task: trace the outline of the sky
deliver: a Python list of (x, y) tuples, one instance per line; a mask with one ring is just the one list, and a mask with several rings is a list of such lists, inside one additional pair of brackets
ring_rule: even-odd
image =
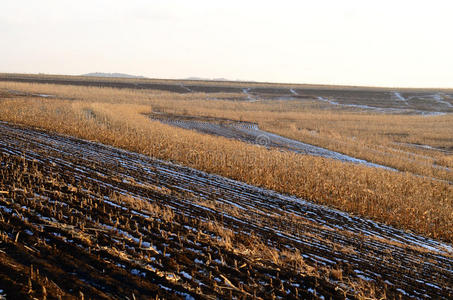
[(185, 78), (189, 77), (220, 78), (274, 82), (361, 85), (400, 87), (453, 87), (453, 1), (357, 0), (267, 1), (131, 0), (125, 1), (103, 0), (77, 1), (55, 0), (0, 0), (0, 72), (61, 74), (76, 75), (92, 72), (116, 72), (147, 76), (153, 78)]

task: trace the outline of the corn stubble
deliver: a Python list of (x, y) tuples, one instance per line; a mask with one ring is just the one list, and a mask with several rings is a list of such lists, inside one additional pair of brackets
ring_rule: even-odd
[[(415, 175), (419, 175), (453, 181), (452, 173), (436, 167), (432, 163), (452, 167), (451, 155), (398, 145), (394, 143), (423, 143), (438, 146), (453, 147), (449, 130), (453, 121), (451, 116), (436, 117), (369, 115), (355, 112), (329, 111), (321, 104), (310, 102), (288, 102), (282, 101), (250, 103), (226, 101), (205, 101), (206, 95), (202, 93), (183, 95), (163, 92), (16, 83), (0, 83), (1, 88), (29, 93), (45, 93), (57, 96), (52, 99), (17, 95), (2, 99), (0, 110), (2, 120), (41, 128), (123, 148), (192, 167), (323, 204), (442, 240), (453, 242), (453, 187), (448, 183)], [(205, 135), (193, 131), (172, 127), (149, 119), (148, 115), (151, 111), (192, 115), (221, 117), (258, 123), (263, 129), (361, 158), (400, 169), (401, 173), (342, 163), (337, 161), (268, 149), (220, 137)]]
[(433, 242), (427, 243), (438, 248), (427, 248), (424, 239), (370, 223), (321, 206), (305, 203), (254, 187), (115, 148), (46, 132), (32, 130), (28, 127), (0, 124), (1, 139), (0, 170), (0, 224), (0, 284), (8, 283), (4, 290), (11, 298), (66, 298), (107, 299), (127, 297), (136, 299), (167, 298), (173, 296), (211, 298), (254, 298), (317, 299), (321, 297), (339, 299), (397, 298), (404, 290), (436, 296), (447, 296), (452, 293), (449, 286), (451, 256)]

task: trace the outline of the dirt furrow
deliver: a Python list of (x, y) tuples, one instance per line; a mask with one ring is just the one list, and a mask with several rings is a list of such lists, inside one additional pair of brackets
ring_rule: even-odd
[[(388, 297), (396, 297), (400, 294), (419, 298), (452, 296), (453, 266), (453, 251), (450, 245), (413, 234), (298, 199), (115, 148), (16, 126), (0, 124), (0, 208), (1, 252), (0, 261), (1, 265), (16, 264), (27, 270), (32, 264), (48, 277), (47, 282), (36, 281), (30, 274), (8, 278), (5, 272), (0, 273), (0, 284), (14, 281), (17, 288), (3, 289), (12, 295), (43, 295), (43, 287), (62, 296), (82, 294), (105, 298), (122, 296), (147, 297), (243, 297), (315, 298), (324, 297), (341, 298), (358, 296), (362, 290), (373, 290), (372, 286), (384, 288)], [(71, 274), (65, 280), (56, 274)], [(31, 291), (27, 289), (29, 277), (31, 281)]]

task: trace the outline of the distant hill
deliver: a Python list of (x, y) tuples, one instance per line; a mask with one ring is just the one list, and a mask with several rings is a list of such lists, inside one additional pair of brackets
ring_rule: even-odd
[(232, 81), (234, 80), (230, 80), (225, 78), (210, 78), (194, 77), (189, 77), (184, 79), (185, 80), (190, 80), (207, 81)]
[(147, 77), (142, 76), (131, 75), (127, 74), (119, 73), (111, 73), (93, 72), (95, 73), (91, 73), (83, 74), (82, 76), (101, 77), (120, 78), (141, 78), (143, 79)]

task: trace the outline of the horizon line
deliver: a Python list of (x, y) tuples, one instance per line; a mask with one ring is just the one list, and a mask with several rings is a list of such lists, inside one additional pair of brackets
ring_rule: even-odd
[[(207, 82), (230, 83), (240, 83), (263, 84), (288, 85), (314, 86), (327, 87), (355, 88), (376, 89), (393, 89), (430, 90), (434, 90), (438, 89), (449, 90), (453, 90), (453, 86), (449, 87), (435, 86), (424, 86), (420, 87), (408, 86), (399, 86), (377, 85), (360, 84), (334, 83), (292, 82), (266, 81), (260, 81), (245, 79), (232, 79), (219, 77), (215, 77), (211, 79), (199, 76), (189, 76), (184, 78), (172, 77), (148, 77), (144, 75), (138, 75), (121, 72), (89, 72), (82, 74), (42, 73), (44, 72), (32, 73), (22, 73), (0, 72), (3, 75), (20, 75), (37, 76), (41, 75), (48, 76), (57, 76), (80, 77), (111, 79), (120, 79), (135, 80), (133, 79), (150, 80), (177, 81), (192, 81)], [(88, 75), (89, 74), (94, 74), (92, 73), (109, 74), (117, 74), (126, 75), (131, 77), (98, 76)]]

